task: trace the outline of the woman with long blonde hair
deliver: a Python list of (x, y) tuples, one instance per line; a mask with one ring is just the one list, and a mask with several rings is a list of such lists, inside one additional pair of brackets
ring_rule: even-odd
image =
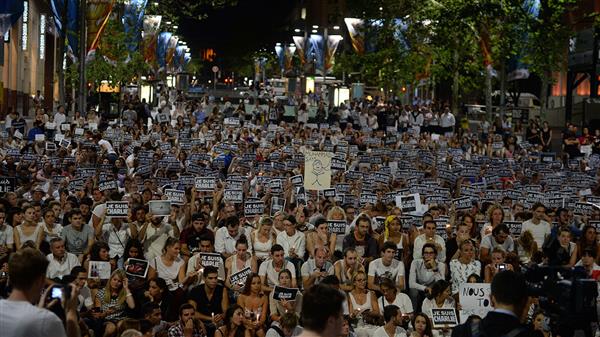
[(104, 326), (104, 332), (103, 336), (107, 337), (116, 335), (117, 322), (125, 317), (125, 308), (135, 309), (135, 303), (131, 292), (128, 287), (128, 280), (124, 271), (120, 269), (113, 272), (105, 287), (98, 290), (94, 299), (95, 308), (94, 309), (93, 317), (101, 322)]

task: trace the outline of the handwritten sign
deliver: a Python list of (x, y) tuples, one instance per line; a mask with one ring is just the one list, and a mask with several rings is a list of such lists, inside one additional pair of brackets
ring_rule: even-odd
[(304, 174), (304, 187), (308, 190), (322, 190), (330, 188), (331, 184), (331, 160), (333, 156), (333, 153), (320, 151), (306, 151), (304, 154), (305, 159)]
[(489, 311), (493, 309), (491, 301), (491, 283), (461, 283), (459, 290), (459, 299), (462, 309), (460, 312), (461, 323), (464, 323), (470, 315), (477, 315), (481, 317), (485, 317)]

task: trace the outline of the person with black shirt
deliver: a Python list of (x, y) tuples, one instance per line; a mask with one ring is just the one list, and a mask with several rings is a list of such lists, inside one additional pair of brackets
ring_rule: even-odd
[(343, 243), (343, 249), (354, 248), (357, 252), (360, 260), (362, 260), (362, 264), (366, 266), (378, 255), (378, 250), (377, 243), (369, 233), (369, 229), (371, 228), (371, 221), (366, 215), (362, 215), (357, 219), (354, 231), (349, 235), (345, 236)]
[(196, 318), (201, 320), (204, 324), (206, 328), (208, 337), (213, 337), (217, 326), (222, 323), (224, 317), (224, 313), (227, 309), (229, 305), (229, 301), (226, 288), (222, 284), (218, 283), (218, 272), (217, 268), (210, 266), (206, 266), (203, 271), (204, 283), (196, 287), (191, 290), (187, 301), (192, 304), (196, 309)]
[(200, 248), (200, 242), (202, 238), (210, 238), (214, 243), (214, 232), (208, 229), (206, 226), (208, 223), (208, 216), (204, 213), (196, 213), (192, 215), (192, 225), (184, 229), (181, 233), (180, 238), (180, 242), (182, 246), (182, 254), (189, 257), (192, 251)]

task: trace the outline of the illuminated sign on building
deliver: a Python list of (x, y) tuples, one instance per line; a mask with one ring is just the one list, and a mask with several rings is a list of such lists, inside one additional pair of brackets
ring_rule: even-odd
[(40, 28), (39, 49), (39, 56), (41, 60), (43, 60), (45, 55), (45, 41), (46, 21), (46, 15), (42, 14), (40, 16)]
[(28, 34), (29, 10), (28, 1), (24, 1), (24, 9), (22, 17), (22, 23), (23, 21), (22, 28), (22, 50), (27, 50), (28, 38)]

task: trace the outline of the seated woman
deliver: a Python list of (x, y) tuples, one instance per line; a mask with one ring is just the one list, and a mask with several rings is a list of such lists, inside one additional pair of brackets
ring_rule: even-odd
[(324, 247), (330, 252), (334, 252), (336, 244), (336, 233), (329, 233), (327, 221), (323, 218), (318, 218), (315, 223), (315, 231), (309, 232), (306, 236), (306, 247), (311, 257), (313, 257), (315, 248)]
[(354, 276), (354, 288), (348, 295), (348, 307), (351, 317), (356, 317), (361, 315), (372, 316), (377, 319), (380, 315), (380, 312), (375, 293), (372, 291), (367, 289), (366, 285), (367, 281), (367, 276), (363, 271), (359, 271)]
[(398, 292), (393, 281), (387, 278), (382, 278), (380, 285), (380, 289), (383, 294), (378, 300), (378, 305), (380, 309), (385, 307), (389, 305), (396, 305), (400, 310), (406, 323), (408, 321), (409, 321), (414, 311), (413, 306), (409, 297), (409, 296), (401, 292)]
[(252, 254), (248, 252), (248, 243), (245, 238), (246, 237), (242, 237), (237, 240), (235, 247), (236, 249), (236, 253), (228, 258), (225, 262), (226, 275), (225, 282), (226, 287), (233, 290), (234, 292), (239, 293), (243, 289), (242, 285), (236, 284), (231, 284), (230, 277), (234, 274), (245, 269), (249, 267), (254, 274), (257, 270), (257, 263), (256, 259)]
[(255, 273), (251, 273), (247, 278), (245, 287), (237, 300), (237, 304), (243, 308), (246, 320), (245, 322), (246, 328), (253, 331), (256, 336), (263, 337), (265, 336), (265, 324), (268, 311), (268, 298), (262, 291), (262, 285), (260, 276)]
[[(423, 301), (422, 306), (422, 312), (426, 314), (428, 317), (432, 317), (432, 309), (455, 309), (456, 307), (454, 299), (451, 295), (451, 285), (445, 280), (437, 280), (432, 286), (431, 295)], [(448, 328), (442, 328), (441, 331), (444, 332), (448, 331)]]
[(85, 258), (83, 265), (86, 270), (89, 270), (89, 265), (90, 261), (111, 262), (111, 271), (115, 270), (117, 266), (116, 261), (110, 259), (109, 252), (109, 247), (107, 243), (103, 241), (95, 241), (92, 245), (90, 250), (90, 254)]
[(412, 320), (413, 331), (411, 332), (410, 337), (433, 337), (432, 328), (432, 324), (430, 318), (424, 313), (417, 313)]
[(269, 258), (271, 246), (276, 242), (276, 234), (272, 231), (273, 223), (272, 219), (264, 215), (259, 221), (258, 229), (252, 232), (251, 236), (252, 250), (257, 260), (261, 262)]
[(491, 257), (491, 263), (486, 265), (484, 269), (484, 275), (485, 283), (490, 283), (495, 275), (499, 272), (505, 270), (513, 270), (513, 266), (505, 261), (507, 254), (502, 248), (497, 247), (492, 250)]
[[(115, 335), (118, 321), (125, 317), (125, 308), (134, 309), (135, 303), (132, 295), (128, 287), (128, 282), (124, 271), (120, 270), (116, 270), (112, 274), (106, 286), (98, 291), (94, 300), (95, 307), (93, 317), (103, 323), (104, 328), (104, 332), (103, 336), (107, 337)], [(101, 334), (97, 330), (98, 336)]]
[(162, 314), (162, 319), (168, 322), (175, 322), (178, 318), (178, 310), (179, 308), (175, 305), (173, 297), (169, 291), (167, 284), (165, 280), (161, 278), (151, 278), (148, 282), (148, 289), (144, 293), (145, 300), (156, 304), (160, 307)]
[(217, 329), (215, 333), (215, 337), (252, 337), (251, 331), (245, 328), (244, 321), (244, 309), (239, 305), (235, 304), (228, 308), (225, 314), (224, 321), (224, 325)]
[[(269, 305), (271, 316), (271, 321), (279, 321), (282, 315), (288, 312), (295, 312), (299, 316), (301, 311), (302, 295), (300, 291), (297, 292), (295, 300), (291, 301), (281, 300), (274, 300), (274, 289), (269, 296)], [(292, 276), (290, 270), (285, 269), (280, 271), (278, 276), (279, 282), (279, 286), (289, 288), (291, 288), (291, 282)]]
[(169, 291), (173, 297), (174, 305), (177, 309), (184, 299), (184, 293), (183, 288), (197, 277), (198, 272), (186, 276), (186, 264), (183, 258), (180, 257), (180, 245), (179, 240), (172, 237), (169, 237), (166, 241), (163, 250), (163, 254), (160, 256), (156, 256), (153, 260), (149, 261), (150, 266), (149, 267), (148, 274), (149, 278), (161, 278), (165, 280), (168, 287)]

